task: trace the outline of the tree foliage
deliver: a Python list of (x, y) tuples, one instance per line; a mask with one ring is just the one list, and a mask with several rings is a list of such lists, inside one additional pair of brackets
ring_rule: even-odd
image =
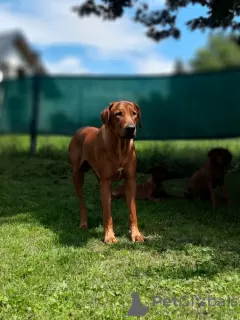
[(92, 14), (105, 20), (115, 20), (120, 18), (130, 9), (133, 13), (133, 20), (143, 25), (147, 30), (146, 35), (155, 41), (159, 41), (168, 37), (179, 38), (181, 34), (179, 28), (177, 28), (176, 23), (177, 14), (179, 9), (187, 7), (192, 4), (198, 4), (206, 8), (207, 12), (206, 16), (202, 16), (186, 21), (186, 24), (190, 30), (200, 29), (203, 30), (206, 28), (214, 29), (219, 28), (225, 29), (229, 27), (234, 31), (240, 29), (240, 23), (236, 20), (240, 14), (240, 0), (166, 0), (163, 9), (160, 0), (159, 1), (159, 10), (154, 10), (150, 8), (147, 0), (98, 0), (97, 2), (94, 0), (85, 0), (83, 4), (75, 6), (73, 9), (80, 17), (88, 16)]
[(235, 67), (240, 67), (240, 47), (236, 40), (235, 42), (235, 37), (227, 35), (220, 34), (216, 35), (210, 37), (208, 41), (207, 46), (204, 48), (199, 49), (196, 53), (195, 57), (190, 62), (191, 68), (192, 66), (193, 71), (198, 71), (217, 70)]

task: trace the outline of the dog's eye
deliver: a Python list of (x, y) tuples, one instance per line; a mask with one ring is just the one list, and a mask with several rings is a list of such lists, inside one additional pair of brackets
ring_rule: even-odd
[(118, 111), (120, 112), (116, 112), (115, 115), (118, 116), (122, 116), (122, 112)]
[(133, 114), (134, 116), (137, 115), (137, 112), (133, 111)]

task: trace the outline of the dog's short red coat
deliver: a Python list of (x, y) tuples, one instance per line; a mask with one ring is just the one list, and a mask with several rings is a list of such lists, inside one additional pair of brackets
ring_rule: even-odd
[[(108, 243), (116, 242), (113, 226), (111, 211), (111, 185), (112, 181), (125, 180), (125, 185), (127, 192), (127, 204), (129, 215), (131, 234), (132, 241), (145, 241), (138, 228), (135, 197), (136, 193), (136, 154), (133, 139), (125, 138), (127, 125), (136, 126), (137, 122), (141, 120), (140, 110), (137, 104), (126, 101), (112, 102), (101, 114), (103, 124), (101, 128), (89, 127), (81, 128), (76, 132), (71, 141), (69, 147), (69, 158), (72, 165), (74, 186), (80, 202), (80, 227), (87, 228), (87, 215), (85, 203), (83, 197), (84, 172), (92, 168), (100, 182), (100, 192), (103, 215), (105, 237), (103, 242)], [(136, 128), (133, 134), (136, 135)]]

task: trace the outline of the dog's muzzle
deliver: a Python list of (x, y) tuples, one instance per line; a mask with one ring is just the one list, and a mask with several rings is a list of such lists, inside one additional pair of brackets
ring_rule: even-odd
[(125, 128), (125, 137), (123, 138), (131, 139), (135, 137), (135, 129), (136, 129), (135, 125), (127, 125)]

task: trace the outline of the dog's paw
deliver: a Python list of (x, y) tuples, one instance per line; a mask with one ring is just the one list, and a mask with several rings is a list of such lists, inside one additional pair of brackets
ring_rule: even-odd
[(135, 230), (131, 232), (131, 238), (132, 242), (144, 242), (144, 236), (137, 230)]
[(110, 232), (105, 234), (104, 243), (109, 244), (116, 243), (118, 242), (114, 234), (115, 233)]
[(87, 229), (88, 228), (88, 224), (86, 222), (82, 222), (81, 224), (80, 222), (80, 228), (83, 229)]

